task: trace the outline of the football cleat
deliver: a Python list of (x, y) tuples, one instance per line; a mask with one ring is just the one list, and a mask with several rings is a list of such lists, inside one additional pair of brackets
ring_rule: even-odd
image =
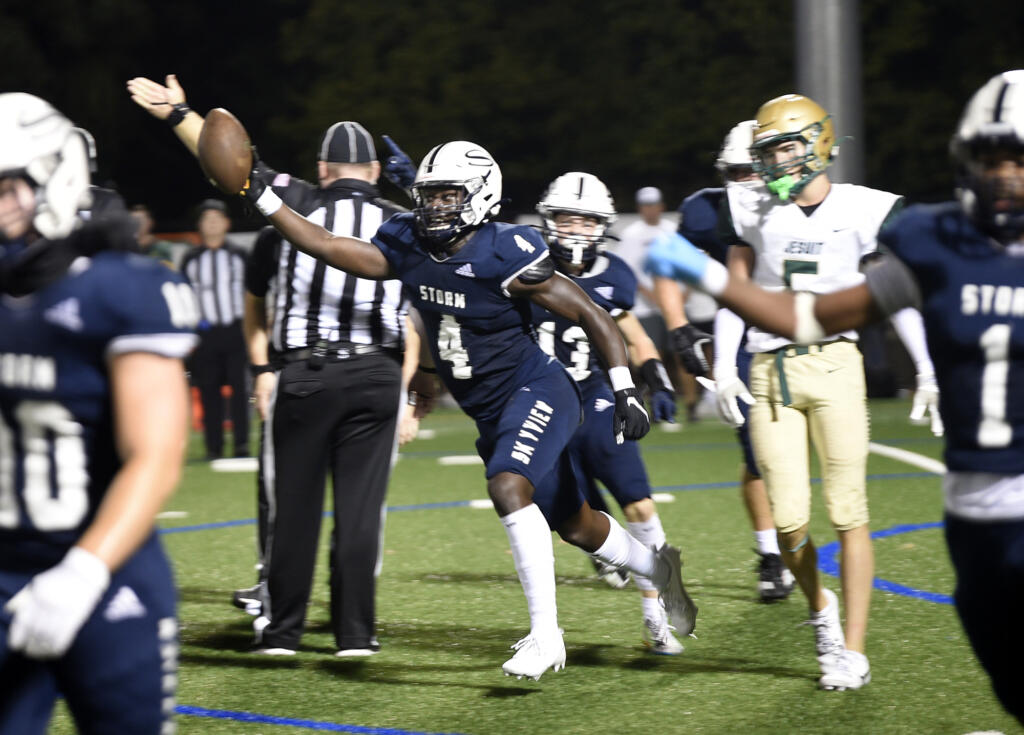
[(769, 603), (786, 599), (793, 590), (795, 580), (792, 574), (783, 562), (779, 554), (763, 554), (758, 551), (760, 558), (758, 569), (759, 580), (758, 585), (759, 598), (762, 602)]
[(232, 604), (237, 608), (244, 610), (246, 613), (255, 617), (260, 615), (262, 611), (262, 604), (261, 600), (262, 584), (258, 584), (250, 588), (235, 590), (232, 596)]
[(656, 567), (652, 580), (659, 592), (659, 598), (667, 613), (669, 622), (681, 636), (690, 635), (695, 627), (698, 608), (686, 591), (681, 578), (681, 558), (679, 549), (665, 543), (661, 548), (655, 551)]
[(531, 633), (510, 647), (517, 652), (502, 665), (503, 674), (521, 679), (525, 676), (536, 681), (550, 668), (556, 672), (565, 667), (566, 653), (560, 629), (555, 636), (541, 637)]
[(815, 630), (817, 657), (820, 666), (823, 673), (827, 673), (843, 654), (845, 650), (845, 640), (840, 620), (838, 599), (835, 593), (828, 589), (823, 589), (823, 593), (827, 600), (827, 604), (825, 608), (819, 611), (812, 611), (809, 619), (802, 624), (814, 626)]
[(259, 648), (255, 648), (252, 652), (260, 655), (271, 656), (295, 656), (296, 650), (278, 647), (261, 647)]
[(869, 683), (871, 679), (870, 667), (867, 657), (860, 653), (845, 649), (832, 663), (819, 679), (819, 688), (831, 691), (844, 691), (850, 689), (858, 689)]
[(597, 575), (607, 584), (611, 587), (616, 589), (620, 589), (626, 586), (630, 579), (630, 575), (627, 570), (608, 565), (593, 557), (589, 557)]
[(657, 618), (645, 617), (644, 622), (645, 627), (643, 644), (650, 653), (661, 655), (677, 655), (683, 651), (684, 647), (672, 633), (665, 614), (664, 613)]

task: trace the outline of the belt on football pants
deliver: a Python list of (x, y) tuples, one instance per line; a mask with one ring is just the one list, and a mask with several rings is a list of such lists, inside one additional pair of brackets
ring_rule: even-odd
[(806, 345), (788, 345), (769, 352), (775, 355), (774, 361), (779, 380), (779, 385), (784, 407), (790, 405), (792, 401), (784, 368), (784, 358), (821, 353), (825, 347), (848, 340), (844, 338), (839, 339), (823, 343), (818, 343)]

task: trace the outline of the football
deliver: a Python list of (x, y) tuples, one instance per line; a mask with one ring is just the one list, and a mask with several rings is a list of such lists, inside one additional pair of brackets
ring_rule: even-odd
[(238, 119), (230, 112), (223, 108), (214, 108), (207, 115), (198, 142), (198, 156), (202, 170), (213, 185), (228, 194), (237, 195), (245, 185), (253, 164), (252, 148), (248, 133)]

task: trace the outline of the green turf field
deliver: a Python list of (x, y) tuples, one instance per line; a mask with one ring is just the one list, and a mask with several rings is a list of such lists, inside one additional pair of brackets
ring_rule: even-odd
[[(949, 605), (875, 590), (868, 644), (874, 681), (860, 692), (818, 692), (812, 628), (798, 625), (808, 614), (800, 594), (771, 607), (756, 602), (752, 537), (738, 493), (739, 451), (730, 430), (710, 419), (669, 434), (655, 428), (642, 444), (653, 486), (671, 497), (658, 505), (669, 540), (683, 548), (685, 581), (701, 609), (695, 634), (679, 657), (654, 657), (643, 652), (639, 596), (632, 587), (617, 592), (596, 579), (581, 552), (556, 540), (560, 622), (565, 630), (567, 669), (534, 682), (503, 677), (500, 667), (511, 644), (527, 632), (528, 617), (503, 530), (493, 511), (453, 503), (486, 497), (481, 466), (441, 466), (439, 456), (473, 453), (473, 426), (462, 414), (444, 410), (423, 422), (437, 437), (410, 443), (395, 468), (390, 491), (383, 569), (378, 591), (380, 654), (368, 660), (336, 660), (327, 621), (326, 559), (321, 555), (306, 634), (297, 657), (285, 659), (247, 655), (251, 618), (230, 606), (231, 590), (254, 583), (254, 525), (248, 524), (165, 534), (164, 543), (175, 565), (180, 592), (181, 654), (178, 703), (185, 711), (225, 711), (229, 717), (263, 716), (249, 721), (183, 714), (177, 718), (179, 733), (297, 733), (319, 731), (370, 733), (803, 733), (965, 733), (982, 730), (1022, 732), (998, 706)], [(254, 475), (215, 473), (198, 460), (202, 452), (195, 437), (182, 487), (166, 508), (188, 516), (161, 521), (165, 530), (254, 517)], [(873, 530), (941, 521), (939, 479), (904, 463), (872, 455), (868, 468)], [(954, 580), (939, 527), (894, 534), (876, 541), (877, 577), (909, 588), (950, 596)], [(907, 401), (872, 402), (872, 440), (940, 459), (941, 442), (906, 422)], [(817, 493), (812, 533), (820, 546), (835, 540)], [(52, 733), (72, 732), (66, 712), (58, 712)], [(834, 590), (839, 580), (825, 577)]]

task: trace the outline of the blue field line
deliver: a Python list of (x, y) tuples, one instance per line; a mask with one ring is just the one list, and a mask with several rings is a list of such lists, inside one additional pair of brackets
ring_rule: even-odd
[[(927, 601), (940, 604), (953, 605), (953, 598), (949, 595), (941, 594), (917, 589), (876, 577), (873, 581), (873, 587), (880, 590)], [(839, 544), (837, 540), (819, 548), (819, 569), (823, 572), (832, 576), (839, 577), (839, 565), (836, 558), (839, 552)], [(902, 524), (870, 533), (872, 539), (885, 538), (915, 531), (932, 529), (944, 527), (944, 523), (940, 521), (918, 524)]]
[[(238, 519), (234, 520), (158, 529), (160, 534), (168, 534), (221, 529), (222, 528), (251, 525), (256, 524), (256, 519)], [(652, 488), (652, 492), (680, 492), (737, 487), (738, 481), (727, 481), (723, 482), (714, 482), (656, 486)], [(388, 506), (387, 512), (397, 512), (469, 507), (471, 500)], [(880, 473), (866, 476), (870, 480), (887, 480), (926, 477), (934, 477), (933, 473), (925, 472), (908, 472), (906, 473)], [(821, 483), (820, 478), (812, 478), (811, 483)], [(333, 514), (328, 510), (323, 515), (328, 518)]]
[(281, 726), (288, 726), (312, 730), (351, 733), (366, 735), (457, 735), (454, 733), (430, 733), (419, 731), (401, 729), (368, 727), (312, 720), (290, 718), (236, 711), (211, 709), (186, 705), (178, 705), (175, 710), (177, 715), (193, 716)]

